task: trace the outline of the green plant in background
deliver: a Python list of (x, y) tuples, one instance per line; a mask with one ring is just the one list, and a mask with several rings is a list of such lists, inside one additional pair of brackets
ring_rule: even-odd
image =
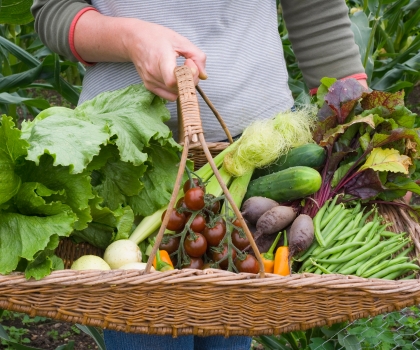
[(395, 1), (385, 0), (355, 0), (347, 2), (350, 8), (352, 27), (356, 41), (359, 46), (363, 64), (368, 75), (369, 86), (375, 90), (394, 92), (405, 89), (406, 97), (412, 90), (415, 84), (420, 78), (420, 0), (399, 0)]
[(255, 343), (263, 346), (265, 350), (313, 350), (317, 349), (322, 350), (336, 350), (341, 349), (345, 350), (378, 349), (384, 350), (391, 349), (409, 350), (416, 349), (420, 349), (420, 311), (418, 307), (413, 307), (407, 308), (400, 312), (394, 312), (370, 318), (359, 319), (351, 323), (348, 322), (335, 324), (330, 327), (323, 327), (310, 329), (304, 332), (300, 331), (292, 332), (278, 336), (261, 336), (255, 338)]
[[(392, 92), (404, 90), (406, 97), (420, 79), (420, 0), (353, 0), (347, 1), (353, 32), (361, 54), (361, 58), (367, 74), (370, 88), (376, 90)], [(280, 6), (278, 19), (279, 23), (278, 29), (282, 39), (285, 57), (287, 63), (289, 76), (289, 86), (297, 102), (308, 102), (308, 90), (304, 83), (293, 52), (281, 14)]]
[(44, 109), (50, 107), (49, 99), (43, 97), (46, 92), (51, 91), (62, 96), (69, 104), (76, 105), (80, 94), (80, 87), (85, 71), (84, 66), (78, 63), (62, 60), (58, 55), (53, 53), (42, 44), (34, 30), (32, 16), (30, 12), (31, 0), (3, 0), (0, 9), (0, 61), (1, 65), (0, 84), (0, 112), (13, 117), (16, 122), (19, 118), (18, 106), (21, 110), (21, 115), (24, 119), (28, 114), (34, 116)]

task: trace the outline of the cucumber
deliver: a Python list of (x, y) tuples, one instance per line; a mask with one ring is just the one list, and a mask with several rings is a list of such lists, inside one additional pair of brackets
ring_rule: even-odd
[(321, 167), (324, 163), (326, 158), (326, 153), (324, 148), (314, 143), (312, 144), (307, 144), (291, 149), (288, 153), (284, 155), (279, 157), (276, 161), (267, 167), (261, 168), (254, 171), (252, 179), (254, 179), (286, 169), (291, 167), (298, 166), (307, 166), (313, 168), (317, 168)]
[(254, 196), (260, 196), (269, 198), (279, 202), (285, 202), (306, 197), (318, 191), (321, 185), (322, 179), (320, 173), (316, 170), (310, 167), (304, 166), (295, 166), (282, 170), (278, 172), (263, 176), (250, 182), (244, 200)]

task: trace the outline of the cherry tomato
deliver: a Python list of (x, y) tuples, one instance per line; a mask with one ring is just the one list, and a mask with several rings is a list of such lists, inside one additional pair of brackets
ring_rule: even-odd
[(205, 194), (203, 190), (199, 187), (195, 187), (190, 189), (186, 192), (184, 197), (184, 201), (188, 209), (195, 211), (203, 209), (205, 207), (204, 196)]
[[(166, 228), (171, 231), (177, 231), (183, 229), (184, 226), (186, 222), (186, 218), (184, 213), (181, 213), (174, 209), (171, 213), (168, 223)], [(162, 215), (161, 219), (163, 220), (166, 214), (166, 210), (165, 210)]]
[[(218, 214), (220, 210), (221, 206), (220, 201), (215, 201), (217, 202), (213, 202), (212, 204), (208, 209), (214, 213), (214, 214)], [(207, 194), (209, 200), (212, 200), (216, 197), (215, 196), (211, 194)]]
[(249, 254), (247, 254), (245, 258), (245, 259), (242, 260), (238, 258), (235, 259), (235, 265), (239, 272), (245, 272), (257, 274), (259, 271), (259, 265), (257, 259), (253, 256)]
[[(228, 267), (228, 245), (224, 243), (223, 247), (223, 251), (213, 250), (211, 254), (212, 255), (212, 259), (215, 263), (219, 262), (219, 264), (220, 268), (225, 269), (229, 268)], [(232, 255), (232, 259), (235, 260), (237, 255), (235, 250), (233, 248), (230, 253)], [(223, 259), (225, 259), (223, 261), (219, 261)]]
[(205, 263), (202, 268), (202, 270), (209, 269), (209, 268), (220, 269), (220, 266), (216, 266), (216, 264), (212, 262), (207, 262), (209, 263)]
[(204, 236), (200, 233), (194, 233), (196, 237), (193, 239), (190, 234), (186, 236), (185, 240), (184, 241), (184, 248), (187, 254), (191, 257), (200, 257), (206, 252), (207, 248), (207, 242)]
[(241, 237), (240, 231), (236, 229), (233, 229), (232, 234), (232, 242), (235, 246), (237, 248), (240, 250), (244, 250), (245, 249), (249, 246), (250, 242), (246, 235), (243, 232), (242, 236), (244, 237)]
[(200, 232), (200, 233), (205, 229), (206, 225), (206, 221), (204, 216), (200, 214), (197, 214), (193, 220), (190, 225), (190, 229), (195, 232)]
[(218, 246), (224, 237), (226, 232), (226, 225), (224, 221), (225, 220), (219, 220), (212, 227), (206, 226), (202, 232), (210, 246)]
[(240, 221), (237, 217), (236, 219), (232, 221), (232, 224), (238, 228), (242, 228), (242, 226)]
[(169, 253), (167, 254), (171, 254), (176, 251), (177, 251), (180, 242), (180, 238), (179, 236), (175, 237), (172, 235), (164, 235), (160, 244), (159, 247), (160, 250), (165, 250)]
[(181, 197), (177, 202), (176, 204), (176, 208), (178, 209), (182, 208), (184, 209), (188, 209), (185, 203), (184, 198), (185, 197)]
[(190, 263), (187, 265), (183, 265), (183, 267), (181, 268), (183, 268), (202, 269), (204, 265), (202, 258), (198, 257), (190, 257)]
[(193, 180), (194, 186), (191, 186), (191, 183), (189, 179), (185, 181), (184, 185), (183, 186), (183, 190), (184, 194), (191, 188), (195, 187), (199, 187), (203, 189), (203, 191), (205, 190), (205, 186), (201, 183), (201, 186), (199, 179), (195, 178), (191, 179)]

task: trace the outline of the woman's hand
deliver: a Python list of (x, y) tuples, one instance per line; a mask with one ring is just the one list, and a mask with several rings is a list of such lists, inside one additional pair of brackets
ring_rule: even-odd
[(178, 94), (176, 81), (174, 70), (176, 67), (176, 58), (183, 55), (186, 59), (184, 64), (191, 68), (194, 78), (194, 83), (198, 84), (199, 78), (203, 79), (207, 78), (205, 70), (206, 57), (204, 53), (187, 39), (170, 29), (156, 24), (140, 21), (137, 22), (139, 30), (132, 31), (124, 38), (125, 46), (131, 61), (133, 62), (146, 87), (151, 91), (164, 98), (172, 101), (176, 99)]
[(176, 80), (174, 72), (177, 57), (181, 56), (186, 58), (184, 64), (191, 68), (196, 85), (200, 79), (206, 79), (207, 75), (205, 70), (206, 56), (201, 50), (184, 37), (172, 30), (160, 25), (131, 18), (106, 17), (95, 11), (87, 11), (81, 16), (76, 24), (74, 34), (74, 47), (80, 57), (87, 62), (133, 62), (147, 89), (167, 100), (174, 101), (178, 95)]

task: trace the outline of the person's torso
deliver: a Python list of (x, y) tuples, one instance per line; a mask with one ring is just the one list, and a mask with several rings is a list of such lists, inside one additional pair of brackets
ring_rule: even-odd
[[(281, 42), (277, 30), (276, 2), (272, 0), (255, 0), (240, 2), (227, 0), (213, 1), (174, 0), (169, 2), (160, 0), (147, 0), (143, 1), (131, 0), (119, 1), (93, 0), (92, 3), (102, 14), (117, 17), (134, 17), (168, 27), (187, 38), (207, 55), (206, 68), (208, 79), (199, 83), (226, 123), (232, 135), (240, 134), (244, 128), (256, 119), (273, 117), (276, 113), (290, 108), (294, 103), (287, 84), (288, 74), (285, 66)], [(99, 63), (87, 69), (79, 103), (92, 98), (100, 92), (118, 89), (141, 81), (132, 63)], [(227, 138), (217, 120), (199, 96), (200, 112), (207, 141), (216, 141)], [(177, 139), (176, 103), (167, 103), (173, 117), (168, 123)], [(180, 57), (177, 64), (182, 65), (184, 59)]]

